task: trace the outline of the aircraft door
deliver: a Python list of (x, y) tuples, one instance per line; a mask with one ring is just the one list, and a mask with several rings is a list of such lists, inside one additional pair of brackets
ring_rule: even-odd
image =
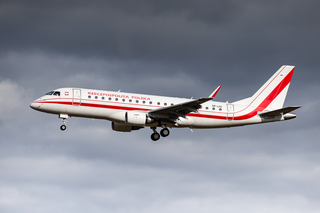
[(227, 120), (232, 121), (234, 118), (234, 105), (232, 104), (227, 103)]
[(80, 106), (81, 102), (81, 89), (73, 89), (73, 99), (72, 104), (76, 106)]

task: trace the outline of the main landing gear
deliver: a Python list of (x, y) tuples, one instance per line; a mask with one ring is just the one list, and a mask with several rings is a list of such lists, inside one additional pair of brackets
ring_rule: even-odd
[(166, 128), (163, 128), (160, 132), (160, 134), (159, 134), (156, 130), (156, 127), (151, 127), (151, 129), (152, 129), (154, 133), (151, 135), (151, 139), (154, 141), (156, 141), (160, 139), (160, 135), (162, 136), (163, 137), (167, 137), (170, 133), (169, 129), (165, 127)]

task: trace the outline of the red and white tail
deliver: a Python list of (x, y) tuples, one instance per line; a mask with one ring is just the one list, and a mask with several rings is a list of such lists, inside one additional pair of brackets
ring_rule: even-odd
[(246, 103), (257, 108), (258, 111), (262, 111), (266, 110), (269, 111), (282, 108), (286, 97), (287, 93), (291, 80), (295, 67), (293, 66), (284, 65), (251, 97), (247, 99), (245, 99)]

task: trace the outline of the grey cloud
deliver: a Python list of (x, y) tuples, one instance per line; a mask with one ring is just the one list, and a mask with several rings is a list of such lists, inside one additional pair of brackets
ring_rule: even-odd
[[(208, 70), (208, 65), (221, 69), (227, 63), (238, 64), (252, 68), (252, 61), (259, 61), (262, 65), (273, 63), (277, 64), (298, 62), (300, 57), (305, 61), (314, 61), (318, 46), (310, 41), (319, 35), (317, 13), (312, 8), (316, 8), (317, 2), (301, 5), (297, 2), (270, 2), (263, 4), (249, 1), (245, 4), (222, 1), (218, 3), (186, 1), (171, 5), (175, 3), (141, 1), (136, 4), (110, 1), (105, 4), (99, 3), (90, 5), (79, 3), (74, 6), (63, 4), (59, 6), (30, 4), (26, 5), (22, 3), (10, 4), (11, 11), (4, 14), (3, 20), (14, 20), (3, 22), (5, 33), (1, 39), (3, 47), (29, 50), (42, 50), (88, 57), (92, 56), (108, 58), (131, 59), (140, 59), (158, 61), (177, 61), (187, 63), (193, 58), (191, 65)], [(304, 16), (307, 10), (310, 16)], [(213, 18), (201, 18), (209, 15)], [(295, 51), (295, 55), (292, 55), (291, 51)], [(223, 18), (215, 18), (219, 15)], [(221, 21), (215, 23), (216, 19)]]

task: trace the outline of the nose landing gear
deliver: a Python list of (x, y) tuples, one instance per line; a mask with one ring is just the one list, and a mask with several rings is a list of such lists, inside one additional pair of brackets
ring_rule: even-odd
[(63, 125), (60, 126), (60, 130), (65, 131), (66, 130), (66, 126), (68, 115), (62, 114), (61, 115), (60, 113), (59, 118), (62, 118)]

